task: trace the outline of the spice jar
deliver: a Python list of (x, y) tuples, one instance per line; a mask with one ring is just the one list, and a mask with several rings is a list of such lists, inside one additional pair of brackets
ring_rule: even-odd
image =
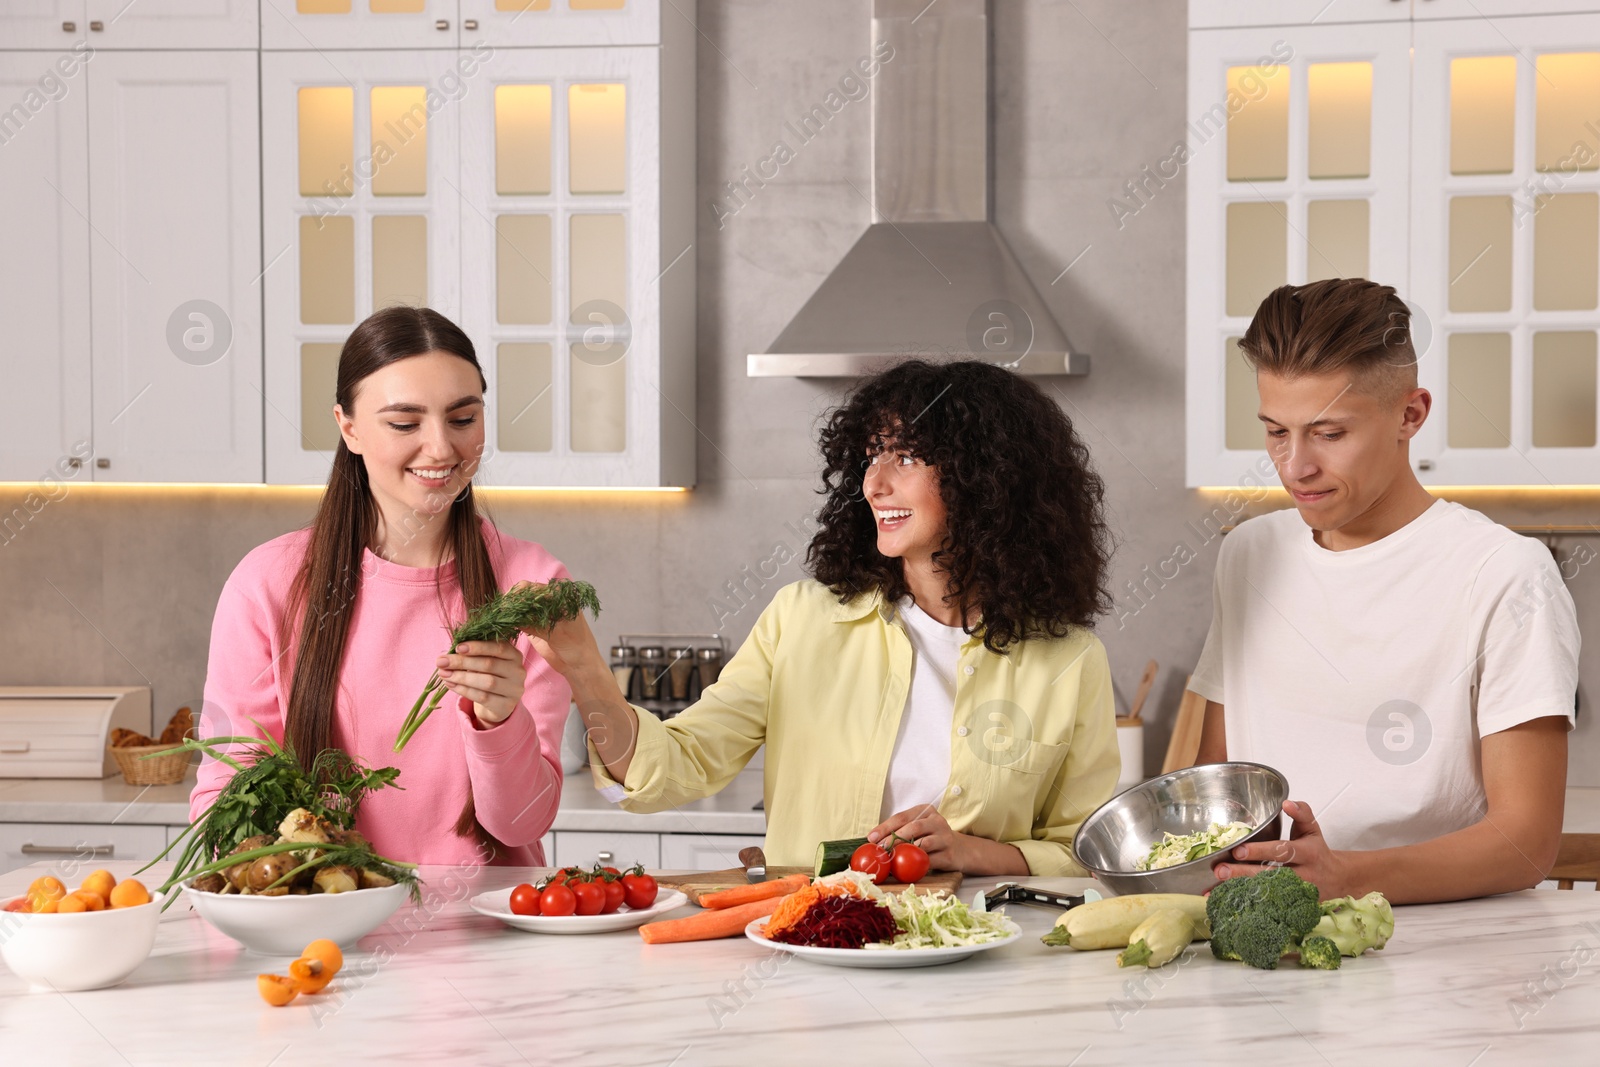
[(715, 683), (720, 673), (721, 665), (721, 650), (713, 647), (701, 647), (696, 652), (696, 666), (700, 687), (702, 692), (711, 685)]
[(694, 649), (687, 647), (675, 647), (667, 649), (668, 670), (671, 698), (675, 700), (688, 700), (691, 675), (695, 666)]
[(610, 664), (613, 675), (625, 700), (632, 699), (632, 679), (638, 665), (634, 650), (631, 646), (617, 645), (610, 648)]
[(640, 696), (642, 700), (658, 700), (661, 695), (661, 683), (664, 672), (664, 649), (660, 646), (644, 646), (638, 649)]

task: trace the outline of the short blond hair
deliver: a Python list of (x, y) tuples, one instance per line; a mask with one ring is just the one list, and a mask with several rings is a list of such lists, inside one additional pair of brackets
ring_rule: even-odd
[(1273, 290), (1262, 302), (1238, 346), (1251, 368), (1287, 379), (1347, 371), (1360, 388), (1386, 399), (1397, 399), (1417, 386), (1417, 357), (1411, 338), (1410, 311), (1394, 288), (1364, 279), (1330, 279), (1298, 286), (1286, 285)]

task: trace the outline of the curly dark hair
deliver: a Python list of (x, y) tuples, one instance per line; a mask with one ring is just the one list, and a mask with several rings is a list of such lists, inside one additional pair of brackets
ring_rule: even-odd
[(996, 653), (1027, 637), (1064, 637), (1073, 626), (1088, 628), (1112, 606), (1106, 585), (1112, 545), (1103, 510), (1104, 484), (1091, 468), (1088, 450), (1061, 409), (1032, 382), (982, 360), (935, 363), (912, 359), (866, 380), (828, 417), (819, 439), (824, 461), (820, 527), (807, 549), (807, 567), (843, 602), (875, 589), (892, 601), (909, 594), (900, 559), (882, 556), (876, 549), (876, 524), (861, 487), (869, 456), (886, 442), (934, 468), (947, 514), (947, 538), (932, 560), (948, 576), (950, 600), (966, 618), (977, 607), (984, 644)]

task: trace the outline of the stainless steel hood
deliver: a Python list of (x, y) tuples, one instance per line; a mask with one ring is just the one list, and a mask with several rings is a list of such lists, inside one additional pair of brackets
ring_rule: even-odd
[(989, 44), (986, 0), (874, 0), (873, 52), (883, 60), (873, 87), (873, 222), (765, 353), (748, 355), (748, 376), (848, 377), (873, 373), (909, 356), (986, 359), (1028, 375), (1087, 374), (1089, 356), (1073, 349), (990, 217)]

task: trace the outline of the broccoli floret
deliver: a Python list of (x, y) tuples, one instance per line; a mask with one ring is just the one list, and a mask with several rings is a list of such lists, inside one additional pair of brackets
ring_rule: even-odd
[(1280, 957), (1297, 949), (1302, 939), (1312, 931), (1322, 919), (1316, 886), (1300, 878), (1291, 867), (1270, 868), (1250, 877), (1227, 880), (1212, 889), (1207, 902), (1207, 915), (1211, 931), (1211, 949), (1216, 958), (1238, 960), (1260, 969), (1276, 969)]
[(1360, 956), (1367, 948), (1382, 949), (1394, 931), (1394, 917), (1392, 907), (1382, 894), (1374, 891), (1359, 899), (1347, 896), (1323, 902), (1321, 906), (1322, 917), (1312, 933), (1332, 940), (1344, 956)]
[(1342, 958), (1339, 947), (1330, 938), (1313, 934), (1303, 939), (1299, 947), (1299, 956), (1302, 967), (1307, 967), (1328, 970), (1338, 969), (1341, 965)]

